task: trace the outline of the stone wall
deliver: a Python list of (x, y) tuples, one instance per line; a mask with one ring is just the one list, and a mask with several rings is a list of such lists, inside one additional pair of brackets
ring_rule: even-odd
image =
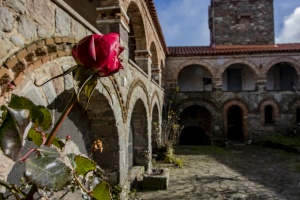
[[(272, 54), (235, 55), (202, 56), (186, 57), (168, 57), (166, 63), (168, 73), (166, 79), (166, 89), (167, 99), (173, 100), (173, 106), (179, 116), (186, 109), (191, 106), (196, 105), (207, 109), (211, 116), (211, 129), (203, 127), (212, 140), (227, 140), (227, 133), (228, 129), (227, 118), (227, 112), (230, 107), (235, 105), (241, 108), (243, 116), (243, 133), (246, 140), (255, 138), (257, 141), (267, 134), (278, 132), (286, 132), (294, 129), (300, 131), (296, 121), (296, 109), (298, 108), (299, 96), (299, 89), (288, 91), (277, 90), (275, 91), (266, 90), (267, 80), (267, 75), (271, 68), (275, 66), (279, 63), (286, 63), (294, 69), (299, 80), (300, 61), (300, 57), (298, 53), (288, 53)], [(224, 74), (228, 68), (237, 64), (242, 64), (251, 72), (255, 82), (253, 90), (236, 91), (232, 92), (228, 91), (224, 91), (222, 86)], [(210, 74), (212, 90), (208, 91), (199, 90), (183, 91), (177, 86), (179, 73), (189, 66), (197, 66)], [(267, 105), (272, 106), (274, 124), (265, 124), (265, 115), (264, 110)]]
[(211, 33), (211, 45), (243, 45), (266, 44), (274, 44), (274, 27), (273, 4), (273, 0), (234, 0), (236, 1), (228, 0), (227, 1), (221, 0), (213, 0), (210, 8), (209, 25)]
[[(120, 6), (134, 4), (138, 4), (139, 11), (143, 15), (139, 15), (145, 26), (144, 39), (146, 64), (150, 70), (146, 74), (137, 61), (133, 61), (128, 58), (128, 34), (127, 24), (119, 20), (111, 22), (95, 19), (97, 25), (100, 30), (112, 30), (121, 34), (120, 43), (126, 50), (121, 56), (124, 69), (112, 76), (101, 79), (86, 111), (83, 109), (87, 103), (83, 99), (75, 108), (65, 121), (58, 134), (62, 137), (70, 134), (74, 142), (67, 149), (81, 154), (90, 155), (93, 142), (98, 139), (102, 140), (104, 147), (103, 153), (95, 152), (92, 156), (105, 171), (110, 183), (124, 185), (130, 169), (130, 162), (134, 165), (142, 164), (150, 169), (151, 161), (143, 158), (145, 151), (151, 156), (152, 114), (155, 107), (155, 120), (161, 121), (161, 115), (164, 93), (159, 82), (154, 81), (151, 75), (151, 43), (156, 45), (155, 52), (160, 63), (164, 63), (165, 55), (161, 42), (158, 37), (145, 2), (128, 0), (115, 2)], [(33, 82), (41, 83), (63, 72), (75, 64), (70, 51), (73, 45), (81, 38), (92, 33), (99, 33), (96, 27), (89, 23), (61, 0), (50, 1), (38, 0), (2, 0), (0, 4), (0, 81), (1, 88), (0, 94), (0, 105), (6, 105), (10, 98), (11, 91), (7, 91), (8, 83), (16, 86), (12, 93), (27, 97), (37, 104), (48, 107), (53, 115), (53, 123), (57, 120), (72, 91), (72, 76), (68, 75), (54, 80), (41, 87), (36, 87)], [(1, 153), (1, 158), (8, 162), (0, 162), (0, 179), (6, 179), (8, 175), (10, 180), (17, 178), (14, 170), (21, 171), (12, 166), (17, 166)], [(129, 143), (130, 134), (134, 134), (137, 141), (132, 144)], [(131, 145), (135, 153), (135, 159), (129, 156)], [(117, 14), (128, 9), (119, 7)], [(140, 118), (144, 119), (142, 129), (139, 124)], [(140, 158), (143, 162), (136, 161)], [(107, 91), (104, 86), (108, 87)]]

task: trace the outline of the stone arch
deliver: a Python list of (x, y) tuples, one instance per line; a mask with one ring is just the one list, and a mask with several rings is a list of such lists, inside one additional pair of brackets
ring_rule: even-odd
[(247, 140), (249, 137), (249, 121), (248, 123), (249, 108), (247, 104), (243, 101), (239, 99), (233, 99), (226, 101), (223, 105), (223, 131), (225, 140), (227, 140), (228, 134), (228, 117), (227, 119), (228, 110), (233, 106), (237, 106), (241, 109), (242, 115), (242, 125), (244, 140)]
[(119, 135), (122, 135), (122, 130), (120, 130), (120, 126), (116, 125), (123, 121), (116, 118), (116, 114), (120, 109), (116, 108), (116, 106), (112, 104), (111, 100), (104, 95), (99, 92), (99, 89), (97, 89), (92, 96), (92, 98), (90, 99), (87, 111), (86, 111), (89, 117), (93, 134), (93, 141), (101, 140), (103, 145), (103, 153), (95, 151), (94, 156), (94, 160), (98, 163), (101, 168), (105, 170), (106, 175), (110, 184), (115, 185), (119, 184), (121, 175), (124, 169), (120, 168), (122, 159), (124, 160), (123, 155), (118, 153), (125, 149), (120, 148), (124, 145), (119, 144), (122, 142)]
[(160, 117), (161, 119), (161, 113), (159, 112), (159, 108), (157, 104), (155, 103), (151, 112), (152, 113), (151, 124), (151, 140), (152, 152), (157, 148), (157, 144), (156, 140), (159, 139), (161, 133), (160, 132), (160, 126), (161, 122)]
[(202, 106), (208, 109), (214, 116), (214, 117), (218, 117), (215, 114), (218, 109), (214, 104), (214, 103), (207, 99), (199, 98), (190, 98), (183, 100), (176, 104), (175, 106), (175, 110), (177, 115), (181, 115), (179, 114), (186, 108), (192, 105), (197, 105)]
[[(145, 85), (141, 80), (136, 80), (138, 81), (133, 82), (130, 87), (128, 92), (127, 103), (126, 101), (128, 115), (127, 124), (129, 128), (128, 143), (128, 163), (129, 169), (134, 165), (142, 165), (146, 167), (146, 168), (150, 168), (150, 162), (146, 159), (147, 154), (149, 154), (148, 158), (150, 158), (151, 151), (150, 150), (150, 141), (151, 137), (150, 132), (150, 115), (149, 110), (150, 104), (147, 91)], [(130, 150), (130, 141), (133, 146), (131, 146), (132, 152)], [(142, 144), (139, 144), (138, 140), (141, 140)], [(130, 160), (134, 158), (136, 160)]]
[(198, 65), (188, 65), (181, 70), (176, 78), (177, 80), (177, 85), (179, 90), (182, 91), (211, 91), (212, 89), (212, 74), (205, 67)]
[(76, 43), (76, 39), (68, 37), (57, 37), (53, 38), (48, 38), (36, 41), (33, 42), (25, 47), (26, 48), (21, 49), (12, 55), (5, 62), (4, 60), (3, 66), (0, 70), (0, 80), (2, 92), (6, 90), (7, 83), (11, 82), (15, 85), (18, 86), (26, 76), (39, 67), (47, 62), (55, 60), (62, 57), (71, 56), (71, 51), (72, 46)]
[(259, 110), (260, 117), (260, 121), (262, 125), (265, 124), (265, 110), (266, 106), (271, 106), (273, 111), (272, 113), (272, 117), (274, 120), (275, 125), (276, 123), (277, 122), (279, 117), (279, 113), (281, 113), (280, 106), (278, 102), (274, 99), (265, 99), (261, 101), (260, 101), (258, 106)]
[[(70, 91), (73, 87), (71, 74), (55, 79), (41, 87), (37, 87), (33, 84), (35, 80), (40, 84), (62, 73), (72, 66), (76, 64), (70, 54), (71, 45), (75, 44), (75, 40), (67, 40), (67, 38), (50, 38), (37, 41), (15, 53), (12, 57), (5, 61), (5, 67), (9, 67), (13, 74), (12, 79), (8, 79), (6, 73), (1, 77), (1, 81), (12, 82), (17, 86), (13, 93), (32, 99), (34, 103), (38, 105), (49, 106), (57, 111), (55, 106), (61, 104), (56, 102), (67, 101), (70, 96)], [(120, 149), (112, 149), (120, 146), (112, 143), (119, 144), (118, 132), (122, 133), (115, 124), (123, 124), (122, 118), (115, 117), (115, 113), (123, 113), (121, 107), (112, 103), (111, 99), (117, 99), (116, 95), (121, 92), (112, 90), (110, 95), (99, 82), (90, 102), (90, 106), (94, 105), (97, 109), (94, 110), (97, 114), (89, 112), (89, 107), (86, 113), (83, 108), (79, 110), (79, 103), (75, 110), (86, 117), (81, 119), (85, 125), (84, 130), (80, 129), (82, 133), (89, 134), (87, 129), (91, 128), (91, 133), (84, 143), (87, 143), (86, 150), (82, 152), (81, 141), (75, 144), (79, 147), (80, 152), (73, 151), (79, 154), (83, 153), (87, 156), (90, 155), (93, 140), (100, 138), (103, 142), (105, 153), (100, 155), (111, 157), (119, 156)], [(119, 165), (107, 161), (111, 159), (99, 159), (96, 155), (95, 160), (99, 160), (99, 165), (106, 169), (109, 178), (109, 182), (114, 185), (119, 183), (119, 178), (122, 170)], [(113, 138), (102, 138), (98, 130), (105, 130), (109, 130), (114, 135)], [(109, 78), (102, 79), (106, 85), (112, 88), (115, 83)], [(63, 129), (66, 133), (75, 132), (69, 127)], [(105, 107), (104, 110), (98, 106), (99, 101)], [(117, 157), (114, 161), (119, 162), (123, 158)], [(100, 123), (108, 119), (109, 123), (102, 124)], [(94, 126), (103, 126), (103, 129), (98, 129)], [(93, 104), (95, 97), (97, 101)], [(18, 66), (22, 64), (24, 68)], [(62, 100), (57, 100), (59, 96)], [(75, 137), (71, 135), (72, 139), (79, 136)], [(83, 120), (92, 120), (87, 122)], [(108, 127), (108, 124), (114, 127)], [(103, 120), (104, 116), (108, 117)], [(84, 104), (84, 100), (80, 101)], [(103, 162), (103, 160), (108, 160)]]
[(189, 60), (182, 62), (177, 66), (172, 69), (174, 69), (173, 74), (171, 77), (177, 80), (177, 78), (181, 70), (187, 66), (193, 65), (197, 65), (201, 66), (207, 70), (208, 70), (211, 75), (214, 75), (215, 73), (215, 71), (214, 66), (213, 66), (207, 62), (204, 61), (200, 59), (195, 60), (191, 59), (187, 59)]
[[(156, 147), (156, 142), (155, 140), (161, 135), (160, 128), (157, 130), (156, 130), (159, 126), (160, 125), (162, 120), (161, 103), (159, 100), (159, 96), (157, 91), (155, 91), (152, 96), (150, 103), (151, 107), (149, 107), (149, 112), (152, 118), (151, 119), (151, 124), (150, 122), (151, 128), (151, 133), (152, 149), (153, 151)], [(153, 124), (154, 121), (157, 124)]]
[(114, 74), (113, 76), (109, 76), (110, 79), (113, 84), (112, 84), (116, 92), (116, 95), (119, 102), (120, 108), (121, 106), (121, 111), (123, 119), (123, 122), (126, 123), (127, 117), (127, 112), (125, 103), (121, 92), (120, 87), (116, 79)]
[(279, 63), (287, 63), (291, 65), (296, 71), (299, 76), (300, 74), (300, 62), (292, 58), (288, 57), (279, 57), (281, 58), (277, 58), (271, 61), (264, 66), (261, 71), (264, 76), (267, 76), (268, 71), (275, 65)]
[(163, 87), (165, 87), (166, 76), (165, 72), (166, 73), (165, 65), (164, 64), (163, 60), (161, 60), (160, 63), (161, 75), (160, 80), (161, 78), (161, 87), (165, 88)]
[(143, 13), (140, 5), (134, 1), (130, 1), (129, 5), (127, 8), (127, 14), (130, 19), (129, 24), (130, 31), (129, 34), (129, 58), (133, 59), (134, 61), (135, 56), (135, 52), (138, 50), (146, 50), (147, 48), (147, 39), (145, 29), (145, 25), (144, 27), (145, 21), (143, 15), (140, 13)]
[(135, 100), (137, 101), (133, 101), (130, 109), (132, 109), (129, 116), (130, 118), (129, 122), (128, 151), (128, 164), (129, 162), (128, 169), (130, 170), (132, 166), (137, 165), (144, 166), (149, 169), (149, 160), (151, 153), (149, 148), (150, 144), (149, 123), (149, 114), (146, 107), (145, 100), (139, 98)]
[[(147, 88), (144, 83), (140, 80), (135, 80), (131, 85), (129, 88), (127, 96), (126, 107), (127, 113), (129, 113), (130, 109), (130, 107), (132, 103), (134, 96), (133, 94), (135, 89), (138, 88), (140, 88), (141, 92), (142, 93), (144, 94), (144, 98), (142, 98), (144, 101), (147, 108), (151, 107), (150, 106), (150, 101), (148, 97), (149, 94), (148, 93)], [(139, 96), (138, 94), (137, 96)], [(147, 110), (149, 110), (148, 108)]]
[(193, 106), (198, 106), (207, 109), (211, 116), (210, 132), (206, 133), (211, 137), (213, 137), (213, 135), (214, 125), (217, 120), (219, 117), (217, 114), (217, 109), (214, 104), (210, 101), (206, 99), (196, 98), (188, 98), (178, 103), (175, 107), (175, 111), (177, 116), (180, 116), (183, 111), (187, 108)]
[(151, 114), (151, 109), (152, 111), (154, 105), (157, 104), (159, 110), (160, 109), (161, 109), (162, 104), (159, 99), (160, 99), (159, 96), (158, 92), (156, 91), (154, 91), (152, 96), (151, 99), (149, 106), (150, 105), (149, 109), (150, 107), (150, 112)]
[(233, 59), (228, 61), (218, 68), (218, 72), (217, 70), (216, 75), (217, 78), (221, 78), (222, 76), (222, 75), (226, 69), (227, 68), (232, 65), (237, 64), (243, 64), (249, 67), (253, 74), (254, 74), (255, 78), (258, 77), (259, 74), (257, 73), (259, 72), (258, 68), (253, 62), (243, 59)]
[(296, 99), (292, 101), (291, 101), (288, 106), (288, 113), (292, 114), (291, 124), (294, 125), (299, 125), (300, 119), (300, 99)]
[(154, 42), (152, 41), (150, 45), (151, 61), (152, 62), (151, 65), (151, 79), (154, 81), (158, 84), (160, 83), (160, 76), (161, 72), (160, 65), (158, 58), (158, 55), (157, 48)]
[(180, 133), (179, 140), (179, 145), (210, 145), (211, 143), (211, 139), (213, 136), (213, 122), (212, 115), (206, 107), (198, 105), (191, 105), (183, 110), (180, 114), (179, 117), (179, 123), (182, 128), (183, 126), (183, 128)]

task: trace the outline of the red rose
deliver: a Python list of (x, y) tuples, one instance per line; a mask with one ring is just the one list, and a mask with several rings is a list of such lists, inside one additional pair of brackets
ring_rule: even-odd
[(108, 76), (113, 74), (117, 72), (121, 69), (124, 69), (119, 58), (118, 59), (119, 54), (125, 49), (122, 47), (120, 47), (119, 40), (119, 34), (115, 33), (109, 33), (105, 35), (93, 34), (82, 39), (72, 48), (72, 55), (75, 60), (77, 64), (89, 69), (93, 70), (97, 76), (102, 77)]

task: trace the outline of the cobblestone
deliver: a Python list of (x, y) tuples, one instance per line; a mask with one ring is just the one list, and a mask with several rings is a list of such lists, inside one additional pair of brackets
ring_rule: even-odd
[(185, 167), (182, 169), (170, 167), (170, 181), (168, 190), (154, 191), (141, 191), (137, 193), (137, 199), (148, 200), (166, 200), (170, 199), (175, 200), (191, 200), (195, 199), (200, 200), (212, 199), (221, 200), (264, 200), (268, 199), (277, 200), (299, 200), (300, 194), (299, 186), (300, 174), (300, 159), (299, 155), (252, 145), (238, 145), (226, 148), (208, 147), (181, 147), (177, 149), (175, 153), (185, 161)]

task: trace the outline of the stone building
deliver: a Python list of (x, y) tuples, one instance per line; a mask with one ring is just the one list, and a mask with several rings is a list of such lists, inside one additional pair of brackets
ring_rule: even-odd
[(166, 96), (174, 102), (174, 108), (180, 117), (180, 123), (185, 127), (182, 132), (179, 144), (210, 144), (214, 141), (228, 141), (226, 140), (245, 142), (249, 140), (258, 140), (265, 135), (285, 131), (298, 131), (298, 125), (300, 121), (299, 81), (300, 69), (300, 44), (274, 44), (274, 31), (273, 0), (212, 0), (209, 9), (209, 24), (211, 39), (211, 46), (169, 47), (169, 53), (166, 60)]
[[(126, 187), (131, 177), (130, 171), (136, 166), (144, 166), (146, 170), (151, 168), (151, 144), (154, 132), (151, 122), (160, 122), (164, 96), (164, 91), (162, 87), (162, 75), (165, 68), (165, 59), (168, 52), (152, 0), (92, 0), (88, 1), (72, 0), (0, 0), (0, 79), (1, 91), (0, 104), (4, 105), (9, 101), (11, 92), (7, 91), (9, 82), (16, 86), (12, 93), (29, 98), (36, 104), (46, 106), (53, 114), (53, 122), (58, 119), (72, 92), (72, 76), (70, 75), (55, 79), (41, 87), (36, 87), (33, 82), (41, 83), (63, 72), (75, 64), (70, 51), (73, 45), (85, 36), (94, 33), (101, 33), (116, 32), (120, 34), (120, 44), (126, 48), (121, 56), (124, 69), (112, 76), (101, 79), (103, 84), (107, 86), (107, 90), (99, 83), (86, 111), (82, 106), (83, 102), (78, 103), (64, 122), (58, 133), (59, 137), (64, 138), (70, 133), (71, 140), (65, 150), (69, 152), (80, 153), (93, 157), (104, 170), (109, 182), (113, 185), (119, 184)], [(14, 162), (3, 155), (1, 150), (0, 159), (0, 179), (7, 179), (13, 182), (18, 182), (23, 170), (24, 166)], [(103, 143), (103, 153), (91, 152), (93, 142), (100, 138)], [(23, 155), (31, 144), (27, 141)]]
[[(180, 144), (209, 144), (217, 140), (227, 140), (246, 141), (250, 138), (258, 138), (266, 134), (285, 129), (296, 129), (300, 119), (300, 101), (298, 97), (300, 68), (300, 44), (274, 44), (273, 0), (211, 0), (210, 14), (211, 46), (179, 47), (171, 47), (167, 48), (157, 15), (153, 0), (0, 0), (0, 105), (5, 105), (9, 100), (11, 93), (7, 89), (9, 82), (16, 86), (12, 93), (27, 97), (37, 104), (45, 106), (54, 113), (53, 122), (57, 119), (72, 93), (72, 77), (69, 75), (56, 79), (41, 87), (35, 87), (34, 81), (41, 83), (63, 72), (75, 64), (70, 52), (73, 45), (83, 37), (92, 33), (118, 32), (120, 36), (120, 44), (126, 48), (122, 55), (124, 69), (110, 77), (102, 78), (102, 82), (109, 88), (110, 96), (101, 83), (99, 83), (86, 111), (82, 107), (82, 102), (77, 104), (60, 129), (59, 136), (63, 138), (70, 133), (73, 141), (69, 143), (66, 151), (88, 155), (92, 154), (94, 158), (105, 171), (111, 185), (129, 186), (132, 170), (137, 166), (151, 167), (152, 142), (155, 132), (151, 122), (161, 122), (165, 96), (173, 102), (173, 106), (180, 118), (180, 123), (185, 126), (180, 137)], [(21, 175), (22, 167), (0, 153), (0, 179), (12, 180)], [(104, 153), (91, 152), (91, 146), (96, 139), (102, 139), (104, 146)], [(28, 142), (23, 154), (31, 144)]]

